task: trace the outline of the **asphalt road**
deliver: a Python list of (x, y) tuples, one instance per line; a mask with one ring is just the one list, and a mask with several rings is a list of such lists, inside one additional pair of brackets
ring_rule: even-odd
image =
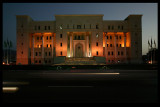
[(68, 103), (76, 102), (81, 103), (85, 102), (94, 103), (149, 103), (154, 103), (158, 102), (158, 78), (157, 74), (158, 70), (66, 70), (44, 71), (36, 70), (38, 71), (26, 70), (22, 70), (18, 71), (3, 71), (3, 102), (7, 103), (16, 102), (33, 102), (44, 103), (42, 102), (48, 103), (52, 103), (56, 102), (61, 103)]

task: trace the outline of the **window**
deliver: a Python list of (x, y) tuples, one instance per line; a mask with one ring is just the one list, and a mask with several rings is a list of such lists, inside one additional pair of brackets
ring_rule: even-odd
[(118, 29), (120, 29), (120, 26), (118, 26)]
[(62, 50), (60, 53), (62, 57)]
[(78, 40), (80, 40), (80, 36), (78, 36)]
[(22, 45), (24, 44), (22, 43), (21, 43)]
[(21, 53), (23, 54), (23, 50)]
[(99, 29), (98, 25), (96, 25), (96, 29)]
[(98, 56), (98, 51), (96, 53)]
[(50, 30), (50, 26), (48, 26), (48, 30)]
[(112, 39), (112, 36), (110, 36), (110, 39)]
[(108, 26), (108, 30), (110, 30), (110, 26)]
[(47, 46), (48, 48), (48, 43)]
[(50, 41), (52, 39), (51, 35), (50, 37)]
[(113, 56), (113, 52), (112, 50), (112, 54)]
[(121, 36), (118, 37), (121, 39)]
[(112, 44), (110, 44), (110, 47), (112, 47)]
[(41, 35), (41, 39), (42, 41), (42, 37)]
[(120, 46), (121, 48), (121, 43)]
[(35, 60), (35, 63), (37, 63), (37, 60)]
[(77, 25), (77, 29), (81, 29), (81, 25)]
[(121, 55), (123, 55), (123, 51), (121, 51)]
[(49, 53), (49, 57), (51, 55), (50, 51)]
[(98, 42), (96, 42), (96, 46), (98, 46)]
[(51, 43), (50, 46), (51, 48)]
[(118, 44), (115, 45), (118, 47)]
[(39, 63), (41, 63), (41, 60), (39, 60)]
[(84, 30), (85, 28), (85, 23), (84, 25)]
[(45, 56), (47, 56), (47, 52), (45, 52)]
[(98, 32), (96, 35), (97, 39), (99, 35), (98, 36)]
[(112, 26), (112, 31), (114, 28), (114, 26)]
[(37, 49), (39, 46), (40, 45), (37, 45)]
[(46, 38), (48, 41), (48, 36)]
[(38, 26), (38, 30), (40, 30), (40, 26)]
[(122, 29), (123, 31), (123, 26), (121, 27)]
[(36, 57), (38, 55), (37, 51), (36, 53)]
[(108, 35), (107, 38), (108, 40)]
[(67, 29), (69, 29), (69, 24), (67, 24)]
[(60, 38), (62, 38), (62, 34), (60, 34)]
[(110, 51), (109, 50), (108, 55), (110, 55)]
[(62, 47), (62, 43), (60, 43), (61, 48)]
[(37, 27), (35, 25), (35, 30), (37, 30)]
[(39, 52), (39, 56), (41, 56), (41, 52)]
[(47, 30), (47, 26), (45, 26), (45, 30)]
[(107, 46), (108, 48), (108, 43)]
[(42, 44), (41, 47), (42, 49)]
[(37, 40), (39, 40), (39, 37), (37, 37)]
[(118, 55), (120, 55), (120, 52), (118, 50)]

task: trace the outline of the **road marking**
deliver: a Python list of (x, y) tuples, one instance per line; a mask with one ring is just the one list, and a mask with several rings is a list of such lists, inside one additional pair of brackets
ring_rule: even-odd
[(20, 89), (17, 87), (3, 87), (3, 92), (6, 93), (12, 93), (18, 91)]
[(67, 88), (65, 87), (70, 88), (75, 88), (79, 87), (80, 89), (80, 87), (85, 88), (93, 88), (95, 86), (49, 86), (47, 87), (60, 88)]

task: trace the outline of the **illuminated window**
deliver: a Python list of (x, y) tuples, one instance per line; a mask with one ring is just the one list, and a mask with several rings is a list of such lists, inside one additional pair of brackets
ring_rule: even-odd
[(96, 35), (97, 39), (99, 35), (98, 36), (98, 32)]
[(61, 24), (60, 29), (62, 29), (62, 25)]

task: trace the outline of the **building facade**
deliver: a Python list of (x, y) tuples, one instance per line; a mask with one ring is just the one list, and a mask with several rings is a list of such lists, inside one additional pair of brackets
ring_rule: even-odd
[(103, 20), (103, 15), (96, 15), (55, 15), (55, 21), (35, 21), (30, 17), (26, 15), (16, 15), (17, 23), (16, 29), (17, 31), (17, 64), (53, 64), (53, 58), (60, 56), (66, 56), (67, 58), (92, 57), (96, 56), (101, 57), (106, 57), (106, 63), (142, 63), (142, 26), (141, 19), (142, 15), (129, 15), (126, 19), (122, 20)]

